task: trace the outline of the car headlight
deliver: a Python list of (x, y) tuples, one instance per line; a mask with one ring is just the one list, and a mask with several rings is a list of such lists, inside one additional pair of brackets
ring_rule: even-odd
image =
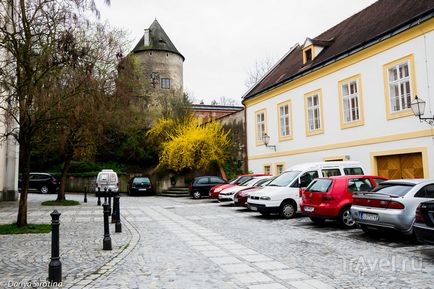
[(262, 200), (271, 200), (271, 198), (267, 196), (263, 196), (259, 198)]

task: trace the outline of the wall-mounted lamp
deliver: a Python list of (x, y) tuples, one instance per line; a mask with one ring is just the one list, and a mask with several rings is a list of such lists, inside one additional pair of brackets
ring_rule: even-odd
[(415, 95), (415, 99), (411, 102), (411, 108), (414, 114), (414, 115), (418, 117), (420, 121), (424, 121), (432, 125), (434, 124), (434, 117), (422, 117), (425, 111), (426, 102), (416, 96)]
[(275, 152), (276, 150), (276, 146), (274, 145), (269, 145), (270, 137), (267, 133), (264, 133), (263, 138), (264, 143), (266, 147), (273, 148), (274, 150)]

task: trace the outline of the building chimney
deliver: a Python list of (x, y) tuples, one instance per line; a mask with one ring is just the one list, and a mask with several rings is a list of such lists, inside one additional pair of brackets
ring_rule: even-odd
[(144, 46), (150, 46), (151, 42), (150, 44), (150, 31), (149, 29), (145, 29), (144, 32)]

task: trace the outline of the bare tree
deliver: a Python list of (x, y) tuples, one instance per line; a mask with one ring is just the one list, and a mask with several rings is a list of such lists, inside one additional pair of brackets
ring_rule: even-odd
[(60, 117), (56, 110), (64, 100), (58, 93), (59, 83), (63, 85), (62, 78), (64, 70), (76, 66), (87, 54), (87, 48), (80, 45), (75, 41), (77, 28), (87, 23), (88, 11), (96, 11), (95, 3), (90, 0), (67, 0), (63, 1), (49, 0), (1, 0), (0, 5), (0, 52), (7, 56), (0, 61), (0, 84), (2, 99), (0, 106), (0, 110), (5, 115), (6, 121), (14, 121), (17, 125), (6, 126), (8, 128), (2, 137), (14, 136), (20, 146), (20, 170), (22, 174), (22, 182), (17, 221), (17, 226), (21, 227), (27, 225), (27, 197), (29, 182), (30, 160), (31, 149), (37, 132), (44, 129), (49, 123), (54, 122)]
[(252, 68), (248, 70), (247, 74), (248, 74), (247, 78), (245, 81), (245, 86), (248, 88), (252, 88), (264, 75), (270, 71), (270, 70), (274, 65), (276, 61), (274, 57), (266, 57), (260, 60), (257, 60)]

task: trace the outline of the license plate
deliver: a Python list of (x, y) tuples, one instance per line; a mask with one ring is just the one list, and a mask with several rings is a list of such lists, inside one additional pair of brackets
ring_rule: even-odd
[(256, 207), (249, 205), (249, 209), (253, 211), (257, 211), (257, 207)]
[(379, 218), (377, 214), (365, 213), (360, 213), (360, 218), (363, 220), (374, 221), (378, 221)]
[(313, 212), (314, 211), (314, 207), (306, 206), (304, 206), (304, 211), (309, 212)]
[(148, 189), (145, 188), (143, 189), (139, 189), (139, 191), (146, 191)]

